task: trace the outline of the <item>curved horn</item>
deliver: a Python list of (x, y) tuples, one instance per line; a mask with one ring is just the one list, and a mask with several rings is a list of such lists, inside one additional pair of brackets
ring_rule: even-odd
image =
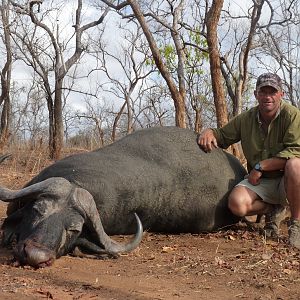
[(74, 199), (79, 207), (83, 210), (86, 216), (90, 222), (97, 235), (99, 243), (103, 245), (106, 253), (114, 255), (120, 253), (128, 252), (134, 250), (140, 243), (142, 239), (143, 233), (143, 227), (139, 218), (136, 213), (135, 215), (137, 223), (137, 231), (132, 241), (126, 244), (121, 244), (113, 240), (108, 236), (104, 230), (93, 196), (87, 191), (80, 188), (76, 188), (74, 195)]
[(70, 182), (64, 178), (58, 177), (53, 177), (31, 185), (19, 190), (12, 190), (5, 188), (0, 188), (0, 200), (6, 202), (10, 202), (19, 200), (26, 197), (32, 197), (40, 195), (42, 193), (50, 193), (58, 197), (64, 196), (70, 193), (72, 186)]

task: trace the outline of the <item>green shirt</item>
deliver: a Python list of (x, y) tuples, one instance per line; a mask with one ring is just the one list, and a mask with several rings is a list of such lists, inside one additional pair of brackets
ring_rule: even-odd
[(259, 117), (258, 106), (254, 107), (247, 111), (242, 113), (234, 118), (227, 124), (223, 127), (218, 129), (213, 129), (215, 135), (219, 146), (223, 148), (226, 148), (232, 144), (241, 141), (242, 148), (247, 161), (248, 172), (252, 169), (257, 162), (273, 157), (284, 158), (288, 159), (292, 157), (300, 157), (300, 110), (297, 108), (283, 101), (282, 100), (279, 112), (269, 125), (267, 134), (263, 131)]

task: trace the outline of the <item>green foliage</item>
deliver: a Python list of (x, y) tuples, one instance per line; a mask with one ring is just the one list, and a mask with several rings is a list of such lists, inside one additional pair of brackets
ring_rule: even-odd
[(165, 47), (161, 47), (160, 51), (169, 65), (174, 64), (174, 63), (176, 60), (177, 59), (175, 47), (172, 45), (166, 45)]
[[(207, 48), (207, 42), (205, 38), (199, 34), (197, 30), (194, 32), (189, 32), (189, 39), (194, 46), (186, 46), (184, 50), (186, 58), (185, 63), (185, 70), (187, 74), (192, 73), (196, 75), (201, 75), (205, 72), (201, 67), (204, 62), (208, 61), (208, 53), (202, 50)], [(176, 72), (178, 61), (177, 53), (174, 44), (167, 44), (160, 43), (159, 48), (160, 53), (166, 65), (171, 73)], [(153, 58), (146, 59), (146, 65), (155, 65), (155, 62)]]
[[(163, 58), (165, 62), (165, 63), (171, 72), (173, 72), (176, 70), (177, 58), (176, 50), (174, 46), (170, 44), (168, 45), (162, 45), (162, 43), (159, 47), (160, 54)], [(153, 58), (150, 58), (146, 60), (146, 64), (147, 66), (152, 65), (150, 66), (155, 65), (155, 62)]]
[(207, 49), (208, 45), (207, 46), (207, 41), (204, 37), (200, 35), (197, 28), (195, 32), (190, 32), (189, 36), (191, 43), (195, 46), (189, 46), (189, 47), (186, 51), (186, 63), (189, 67), (187, 70), (188, 73), (193, 72), (199, 74), (197, 75), (201, 75), (205, 72), (199, 67), (204, 63), (202, 62), (208, 61), (209, 58), (208, 53), (200, 49)]

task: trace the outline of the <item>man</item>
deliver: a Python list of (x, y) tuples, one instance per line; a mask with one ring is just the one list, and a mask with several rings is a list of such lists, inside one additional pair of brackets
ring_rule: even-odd
[(240, 141), (246, 158), (249, 175), (234, 188), (229, 195), (228, 204), (229, 208), (234, 214), (242, 217), (259, 214), (266, 214), (266, 224), (265, 228), (268, 235), (273, 235), (278, 233), (279, 220), (280, 214), (285, 206), (289, 203), (291, 214), (289, 230), (289, 244), (300, 249), (300, 110), (282, 100), (284, 95), (281, 78), (277, 74), (265, 73), (258, 77), (254, 94), (258, 102), (258, 105), (232, 119), (229, 123), (219, 129), (206, 129), (199, 137), (198, 142), (202, 149), (208, 152), (217, 147), (226, 148), (230, 145)]

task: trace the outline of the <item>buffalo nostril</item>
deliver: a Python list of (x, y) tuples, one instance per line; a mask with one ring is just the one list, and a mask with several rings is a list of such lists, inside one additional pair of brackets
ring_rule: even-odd
[(49, 265), (51, 265), (54, 260), (55, 257), (52, 251), (33, 241), (29, 240), (24, 242), (23, 245), (19, 245), (19, 250), (17, 254), (18, 258), (22, 261), (23, 264), (27, 264), (32, 266), (35, 267), (41, 267)]

